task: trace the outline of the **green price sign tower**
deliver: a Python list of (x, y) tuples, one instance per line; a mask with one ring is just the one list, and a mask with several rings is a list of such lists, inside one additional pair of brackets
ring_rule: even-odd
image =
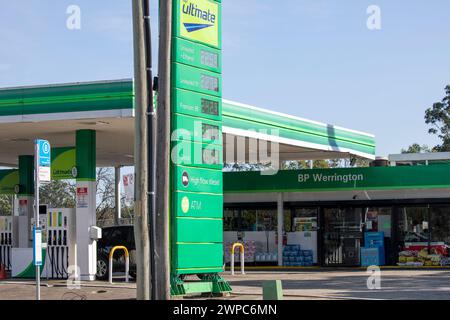
[[(171, 229), (170, 233), (171, 253), (171, 295), (183, 295), (189, 293), (211, 292), (216, 293), (232, 291), (230, 287), (218, 274), (223, 271), (223, 237), (222, 124), (221, 6), (221, 1), (207, 0), (174, 0), (173, 19), (172, 75), (171, 92), (172, 102), (171, 191)], [(187, 282), (186, 275), (193, 275)]]

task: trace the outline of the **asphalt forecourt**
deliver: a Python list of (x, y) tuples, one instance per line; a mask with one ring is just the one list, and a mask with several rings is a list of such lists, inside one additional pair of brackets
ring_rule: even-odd
[[(175, 301), (219, 300), (232, 302), (242, 300), (263, 300), (263, 286), (265, 281), (281, 280), (282, 292), (284, 300), (413, 300), (450, 300), (450, 285), (448, 280), (450, 276), (450, 270), (445, 269), (427, 270), (402, 270), (382, 269), (378, 282), (373, 279), (374, 274), (365, 270), (334, 270), (326, 271), (322, 269), (315, 271), (311, 270), (302, 272), (283, 271), (266, 272), (248, 271), (243, 276), (238, 271), (235, 276), (231, 276), (228, 271), (224, 273), (224, 277), (232, 286), (234, 292), (222, 296), (206, 295), (191, 295), (175, 299)], [(42, 300), (136, 300), (136, 286), (134, 282), (126, 283), (117, 278), (112, 285), (105, 281), (83, 282), (78, 288), (72, 286), (65, 281), (43, 281), (41, 285)], [(12, 279), (0, 281), (0, 300), (34, 300), (34, 281), (17, 281)]]
[(281, 280), (284, 300), (408, 300), (450, 300), (450, 270), (445, 269), (427, 270), (389, 270), (381, 269), (378, 283), (376, 278), (378, 275), (364, 270), (326, 271), (284, 272), (265, 272), (247, 271), (245, 275), (241, 275), (237, 271), (235, 276), (225, 275), (224, 278), (229, 282), (233, 289), (234, 299), (262, 299), (262, 290), (263, 282), (267, 280)]

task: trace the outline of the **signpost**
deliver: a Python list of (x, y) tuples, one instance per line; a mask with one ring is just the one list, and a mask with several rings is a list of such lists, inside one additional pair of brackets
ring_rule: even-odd
[(51, 178), (51, 148), (49, 142), (45, 140), (37, 139), (35, 143), (35, 198), (34, 217), (35, 225), (33, 228), (33, 261), (36, 268), (36, 300), (40, 300), (40, 267), (42, 264), (42, 232), (38, 226), (39, 216), (39, 190), (40, 182), (50, 182)]
[[(217, 292), (230, 291), (231, 287), (217, 274), (223, 271), (223, 197), (222, 174), (223, 161), (222, 152), (222, 73), (221, 50), (221, 1), (211, 0), (173, 0), (173, 18), (171, 100), (172, 161), (171, 166), (171, 231), (170, 235), (171, 259), (171, 295), (181, 295), (191, 292), (201, 292), (210, 291)], [(187, 274), (197, 274), (202, 281), (185, 286), (182, 277)]]

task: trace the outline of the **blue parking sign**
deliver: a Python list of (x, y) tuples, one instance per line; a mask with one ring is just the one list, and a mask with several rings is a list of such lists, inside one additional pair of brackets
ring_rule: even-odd
[(36, 140), (36, 144), (38, 144), (39, 148), (39, 166), (44, 167), (49, 167), (51, 163), (51, 150), (50, 143), (46, 140), (42, 140), (38, 139), (40, 140)]

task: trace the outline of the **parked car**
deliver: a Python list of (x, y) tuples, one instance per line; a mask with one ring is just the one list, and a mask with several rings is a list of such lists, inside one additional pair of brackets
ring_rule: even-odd
[[(136, 270), (135, 255), (136, 251), (134, 233), (134, 229), (132, 225), (124, 225), (122, 226), (114, 226), (102, 228), (102, 238), (97, 243), (97, 271), (96, 275), (98, 279), (108, 279), (109, 273), (109, 255), (112, 248), (116, 246), (124, 246), (128, 249), (130, 257), (130, 276), (134, 278), (136, 277)], [(125, 272), (125, 256), (123, 250), (115, 250), (113, 261), (113, 272)]]

